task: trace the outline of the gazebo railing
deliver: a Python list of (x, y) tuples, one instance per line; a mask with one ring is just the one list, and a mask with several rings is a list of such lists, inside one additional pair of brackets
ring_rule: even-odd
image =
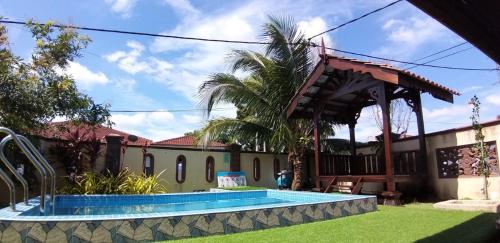
[[(320, 175), (323, 176), (346, 175), (384, 175), (386, 171), (385, 168), (385, 161), (383, 156), (379, 156), (375, 154), (369, 154), (357, 155), (354, 162), (352, 155), (321, 153), (320, 168)], [(412, 150), (410, 151), (401, 151), (393, 153), (393, 157), (394, 175), (413, 175), (424, 174), (423, 168), (426, 168), (418, 161), (420, 150)]]

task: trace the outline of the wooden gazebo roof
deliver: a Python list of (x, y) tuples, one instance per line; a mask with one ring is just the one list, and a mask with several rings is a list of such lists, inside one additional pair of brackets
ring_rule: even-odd
[(459, 95), (459, 93), (453, 90), (427, 79), (410, 72), (393, 67), (389, 65), (379, 64), (330, 55), (322, 55), (322, 60), (317, 64), (312, 73), (295, 95), (290, 102), (287, 108), (287, 116), (290, 118), (312, 118), (314, 114), (314, 109), (317, 109), (318, 103), (322, 103), (322, 119), (334, 121), (345, 124), (354, 110), (359, 111), (364, 107), (376, 104), (376, 99), (375, 101), (366, 90), (383, 82), (393, 89), (390, 95), (389, 99), (405, 98), (408, 89), (429, 93), (434, 97), (448, 102), (453, 103), (453, 95)]

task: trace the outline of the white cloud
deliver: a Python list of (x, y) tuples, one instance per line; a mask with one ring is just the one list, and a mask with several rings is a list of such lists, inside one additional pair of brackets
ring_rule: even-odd
[(490, 95), (485, 98), (487, 103), (492, 104), (498, 106), (500, 106), (500, 95), (496, 94), (492, 94), (494, 95)]
[(173, 114), (165, 111), (165, 112), (142, 113), (128, 114), (113, 114), (111, 120), (115, 123), (114, 128), (133, 134), (141, 136), (155, 141), (167, 138), (165, 136), (171, 137), (176, 136), (182, 135), (182, 129), (176, 129), (171, 126), (171, 124), (175, 124), (175, 118)]
[(111, 10), (116, 13), (121, 15), (123, 18), (127, 18), (131, 16), (133, 8), (134, 8), (137, 2), (137, 0), (105, 0), (106, 4), (110, 5), (111, 6)]
[(428, 16), (418, 15), (414, 15), (407, 18), (400, 19), (396, 18), (392, 18), (386, 21), (382, 26), (382, 30), (386, 34), (387, 44), (374, 51), (375, 55), (405, 59), (409, 58), (425, 45), (430, 43), (447, 41), (451, 43), (457, 39), (454, 35), (450, 35), (451, 32), (446, 29), (442, 24)]
[(120, 79), (115, 81), (114, 80), (114, 85), (119, 89), (122, 91), (130, 92), (134, 92), (134, 88), (136, 84), (136, 81), (133, 79)]
[(443, 26), (433, 19), (429, 17), (425, 18), (418, 18), (414, 17), (407, 20), (396, 20), (392, 19), (387, 22), (383, 25), (383, 30), (389, 31), (388, 39), (393, 42), (400, 42), (415, 46), (421, 43), (429, 40), (429, 38), (436, 38), (443, 35), (439, 33), (445, 28)]
[[(227, 56), (232, 49), (248, 49), (258, 51), (262, 50), (262, 46), (243, 45), (223, 43), (205, 42), (160, 38), (156, 38), (150, 48), (151, 52), (162, 53), (173, 53), (184, 51), (183, 55), (171, 61), (175, 68), (169, 73), (163, 76), (162, 82), (170, 88), (183, 92), (190, 100), (197, 101), (197, 89), (212, 73), (228, 71)], [(235, 9), (221, 13), (199, 15), (195, 13), (187, 14), (181, 23), (174, 28), (162, 33), (164, 34), (219, 39), (256, 41), (260, 34), (260, 25), (267, 20), (267, 15), (263, 13), (262, 9), (267, 9), (268, 13), (272, 13), (278, 6), (267, 1), (250, 1), (247, 5), (242, 5)], [(327, 29), (325, 21), (321, 17), (305, 15), (303, 20), (298, 22), (300, 30), (309, 36)], [(294, 12), (303, 11), (304, 7), (295, 2), (287, 2), (289, 9)], [(333, 41), (325, 34), (325, 42), (331, 46)]]
[[(209, 11), (204, 10), (202, 15), (189, 0), (162, 0), (162, 2), (181, 14), (182, 18), (176, 26), (162, 32), (162, 34), (220, 39), (258, 41), (263, 23), (267, 21), (268, 14), (275, 16), (289, 15), (294, 16), (302, 31), (308, 36), (327, 29), (326, 18), (336, 22), (352, 16), (352, 7), (360, 5), (350, 0), (343, 0), (335, 3), (339, 8), (316, 9), (309, 0), (297, 1), (284, 1), (277, 4), (271, 1), (261, 0), (251, 0), (243, 4), (235, 4), (229, 3), (220, 8)], [(199, 87), (212, 73), (228, 71), (227, 55), (233, 49), (241, 49), (262, 50), (262, 46), (207, 42), (194, 41), (163, 38), (156, 38), (148, 48), (153, 55), (147, 54), (143, 45), (137, 42), (128, 42), (127, 45), (130, 50), (119, 50), (104, 56), (110, 62), (117, 63), (120, 68), (130, 74), (145, 74), (152, 75), (155, 80), (165, 85), (168, 89), (180, 92), (193, 102), (198, 101), (197, 91)], [(153, 56), (164, 54), (174, 57), (167, 62)], [(327, 44), (331, 46), (333, 42), (327, 33), (324, 37)], [(286, 7), (286, 13), (282, 11)], [(372, 6), (368, 4), (363, 6)]]
[(57, 70), (58, 73), (63, 73), (69, 75), (74, 78), (79, 88), (84, 89), (88, 89), (96, 85), (104, 85), (110, 82), (105, 74), (101, 72), (94, 72), (90, 70), (85, 66), (79, 63), (70, 61), (67, 67), (63, 70)]
[[(433, 109), (432, 110), (426, 109), (424, 106), (423, 110), (423, 114), (425, 119), (434, 121), (437, 120), (441, 121), (444, 120), (455, 120), (456, 116), (464, 117), (464, 114), (467, 114), (471, 112), (471, 108), (467, 105), (457, 105), (453, 104), (446, 107)], [(464, 118), (468, 119), (468, 116)]]
[(470, 115), (473, 109), (467, 104), (462, 104), (452, 104), (443, 106), (439, 108), (429, 109), (423, 107), (423, 115), (426, 133), (431, 132), (443, 130), (468, 125), (470, 124)]
[(173, 65), (166, 61), (159, 59), (155, 57), (142, 57), (143, 52), (145, 48), (142, 44), (136, 41), (128, 41), (126, 45), (131, 49), (127, 52), (123, 51), (117, 51), (104, 56), (107, 61), (113, 63), (117, 63), (119, 68), (128, 73), (133, 75), (141, 73), (152, 75), (158, 79), (162, 79), (168, 74), (173, 67)]
[(182, 116), (183, 117), (183, 121), (189, 124), (199, 124), (203, 122), (203, 120), (201, 116), (197, 115), (191, 115), (187, 114)]
[[(309, 19), (301, 21), (297, 23), (300, 31), (303, 33), (306, 38), (307, 38), (311, 37), (328, 29), (326, 22), (320, 17), (314, 17)], [(331, 39), (329, 35), (323, 35), (323, 36), (315, 38), (313, 41), (317, 44), (321, 44), (321, 38), (323, 38), (325, 45), (329, 47), (334, 47), (333, 41)]]
[(473, 86), (467, 87), (462, 90), (462, 94), (468, 93), (471, 92), (480, 90), (484, 88), (484, 86), (479, 86), (475, 85)]
[(177, 11), (184, 14), (197, 14), (199, 13), (198, 9), (197, 11), (188, 0), (163, 0), (163, 2), (167, 4)]

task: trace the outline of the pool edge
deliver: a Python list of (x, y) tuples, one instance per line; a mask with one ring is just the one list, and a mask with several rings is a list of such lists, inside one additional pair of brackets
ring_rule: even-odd
[(365, 197), (346, 201), (326, 202), (313, 204), (257, 209), (252, 209), (229, 212), (209, 213), (167, 217), (139, 219), (101, 220), (45, 222), (25, 221), (0, 221), (1, 242), (11, 242), (33, 240), (43, 242), (49, 239), (58, 239), (62, 242), (77, 242), (82, 241), (98, 242), (133, 241), (138, 242), (143, 241), (164, 240), (213, 235), (234, 233), (285, 226), (344, 217), (373, 211), (377, 211), (376, 197)]

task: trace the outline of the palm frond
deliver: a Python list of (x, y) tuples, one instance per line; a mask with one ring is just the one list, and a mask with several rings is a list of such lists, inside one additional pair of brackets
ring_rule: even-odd
[[(263, 36), (269, 43), (266, 47), (264, 54), (252, 51), (242, 50), (233, 50), (229, 57), (231, 62), (232, 74), (217, 73), (211, 76), (200, 88), (199, 92), (203, 98), (201, 103), (207, 108), (209, 114), (215, 104), (222, 103), (230, 103), (238, 107), (238, 117), (234, 119), (224, 118), (212, 120), (206, 125), (202, 132), (205, 141), (212, 141), (220, 135), (226, 136), (229, 134), (241, 140), (254, 141), (255, 137), (261, 141), (265, 141), (277, 151), (287, 148), (297, 148), (297, 146), (307, 146), (307, 140), (311, 138), (312, 120), (288, 120), (284, 111), (290, 100), (308, 76), (312, 69), (313, 63), (308, 43), (291, 17), (270, 17), (268, 23), (263, 26)], [(326, 121), (322, 126), (325, 135), (333, 134), (333, 127)], [(249, 75), (244, 78), (238, 78), (234, 74), (237, 70)]]
[(215, 105), (221, 103), (231, 103), (238, 107), (241, 106), (256, 106), (267, 107), (266, 101), (257, 93), (244, 84), (240, 79), (231, 74), (218, 73), (211, 76), (209, 80), (205, 81), (200, 88), (199, 92), (202, 98), (200, 104), (207, 109), (207, 118)]
[(198, 139), (200, 143), (207, 147), (210, 141), (214, 141), (219, 139), (224, 136), (236, 137), (244, 141), (251, 141), (255, 139), (259, 139), (261, 141), (266, 141), (269, 137), (272, 132), (270, 129), (257, 123), (255, 123), (256, 119), (245, 119), (223, 118), (219, 118), (210, 121), (202, 130)]

